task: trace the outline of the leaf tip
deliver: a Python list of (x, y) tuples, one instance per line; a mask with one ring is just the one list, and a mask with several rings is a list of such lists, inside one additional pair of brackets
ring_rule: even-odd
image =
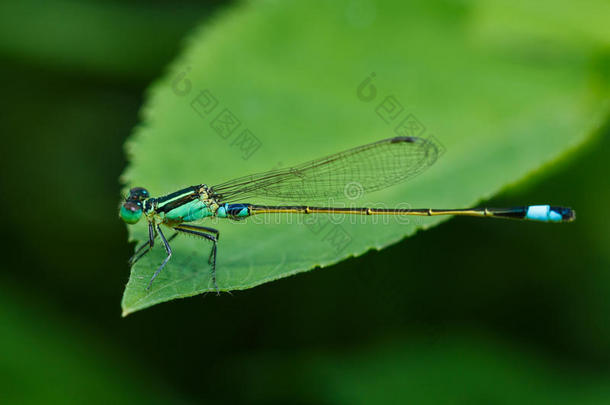
[(129, 315), (134, 312), (133, 310), (126, 308), (122, 308), (122, 310), (121, 317), (124, 318), (128, 316)]

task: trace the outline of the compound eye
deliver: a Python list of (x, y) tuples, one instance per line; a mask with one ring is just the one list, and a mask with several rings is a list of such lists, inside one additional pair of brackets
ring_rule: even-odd
[(145, 188), (139, 187), (135, 187), (131, 189), (130, 188), (129, 196), (128, 200), (138, 200), (140, 201), (149, 198), (149, 192)]
[(121, 207), (119, 215), (121, 219), (125, 222), (129, 224), (134, 224), (138, 222), (142, 215), (142, 208), (140, 204), (132, 201), (127, 201)]

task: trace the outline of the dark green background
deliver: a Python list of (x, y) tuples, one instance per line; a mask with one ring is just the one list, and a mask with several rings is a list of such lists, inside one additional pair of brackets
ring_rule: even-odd
[[(0, 396), (12, 403), (202, 402), (231, 403), (483, 403), (610, 403), (610, 182), (609, 175), (610, 126), (607, 122), (586, 146), (543, 174), (505, 192), (486, 205), (519, 205), (525, 202), (553, 201), (577, 208), (577, 222), (551, 228), (543, 224), (455, 219), (384, 250), (232, 295), (209, 295), (163, 304), (121, 319), (120, 300), (129, 272), (126, 261), (132, 251), (124, 225), (117, 217), (120, 185), (117, 180), (126, 163), (122, 145), (138, 121), (138, 111), (148, 86), (181, 49), (181, 39), (196, 25), (228, 5), (220, 2), (117, 2), (28, 1), (0, 6), (0, 53), (2, 160), (0, 210), (4, 224), (0, 289)], [(607, 84), (610, 59), (608, 52), (595, 61)]]

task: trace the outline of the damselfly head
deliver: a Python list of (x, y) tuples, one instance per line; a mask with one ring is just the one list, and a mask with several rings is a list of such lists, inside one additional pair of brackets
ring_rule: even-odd
[(129, 224), (134, 224), (138, 222), (142, 215), (143, 211), (143, 201), (150, 197), (149, 192), (145, 188), (139, 187), (135, 187), (130, 189), (129, 194), (126, 198), (120, 209), (119, 215), (121, 219), (125, 222)]
[(121, 206), (119, 214), (120, 218), (127, 224), (134, 224), (138, 222), (142, 215), (143, 211), (141, 202), (139, 202), (128, 200)]

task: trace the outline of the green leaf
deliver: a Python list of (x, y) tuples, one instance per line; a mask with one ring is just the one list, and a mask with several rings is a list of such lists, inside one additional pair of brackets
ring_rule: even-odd
[[(485, 2), (467, 2), (458, 7), (444, 2), (318, 2), (255, 2), (235, 8), (193, 35), (183, 55), (175, 62), (166, 76), (153, 86), (143, 112), (143, 122), (126, 146), (131, 163), (121, 179), (129, 186), (144, 186), (156, 197), (186, 186), (203, 183), (211, 185), (250, 173), (287, 166), (395, 135), (394, 128), (411, 113), (426, 130), (419, 136), (434, 136), (446, 150), (437, 163), (423, 174), (405, 184), (353, 201), (362, 205), (382, 202), (388, 206), (407, 204), (411, 207), (468, 207), (478, 203), (580, 144), (607, 112), (607, 75), (590, 62), (606, 55), (598, 36), (584, 46), (574, 46), (562, 36), (525, 42), (522, 36), (511, 42), (512, 32), (499, 42), (500, 30), (489, 35), (483, 29), (496, 14), (483, 11)], [(214, 219), (203, 224), (220, 229), (217, 274), (221, 291), (250, 288), (254, 286), (385, 247), (443, 220), (431, 218), (405, 220), (374, 218), (317, 218), (317, 226), (302, 224), (296, 215), (261, 226), (261, 217), (238, 223)], [(122, 302), (124, 315), (164, 301), (213, 291), (207, 261), (210, 243), (182, 236), (173, 241), (173, 257), (148, 292), (144, 287), (166, 254), (159, 244), (133, 268)], [(226, 108), (239, 120), (240, 126), (225, 140), (210, 125)], [(240, 133), (247, 128), (260, 142), (260, 148), (248, 157)], [(390, 95), (401, 105), (397, 118), (379, 116)], [(131, 240), (141, 242), (147, 239), (146, 223), (130, 227)], [(218, 102), (209, 114), (202, 111), (210, 96)], [(544, 26), (560, 31), (565, 28), (549, 19)], [(547, 201), (521, 201), (525, 204)]]

